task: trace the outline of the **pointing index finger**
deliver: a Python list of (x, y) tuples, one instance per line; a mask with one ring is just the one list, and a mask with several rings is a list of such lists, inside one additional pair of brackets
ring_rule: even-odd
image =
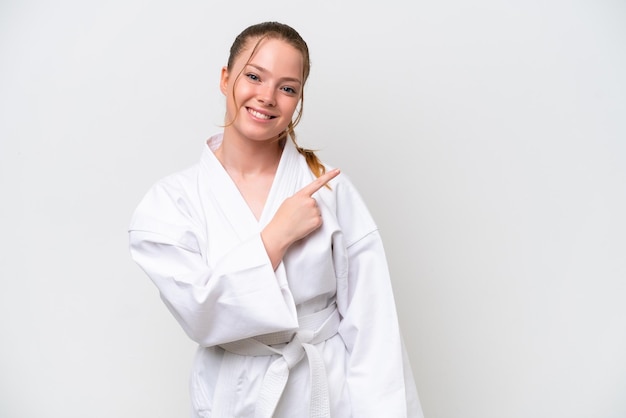
[(340, 169), (334, 169), (327, 172), (300, 190), (299, 193), (308, 196), (312, 196), (312, 195), (340, 173)]

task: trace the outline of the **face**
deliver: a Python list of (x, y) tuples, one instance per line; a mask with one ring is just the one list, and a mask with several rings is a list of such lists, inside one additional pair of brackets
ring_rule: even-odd
[(302, 90), (303, 57), (299, 51), (284, 41), (276, 39), (267, 39), (263, 40), (249, 61), (250, 55), (257, 39), (250, 39), (247, 44), (247, 48), (235, 59), (230, 73), (226, 67), (222, 69), (220, 86), (227, 102), (225, 133), (257, 141), (262, 141), (275, 138), (287, 129), (300, 99)]

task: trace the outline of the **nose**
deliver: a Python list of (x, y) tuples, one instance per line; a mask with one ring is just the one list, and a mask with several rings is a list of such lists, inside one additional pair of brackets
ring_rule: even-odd
[(263, 104), (267, 106), (274, 106), (276, 103), (275, 90), (272, 86), (268, 85), (264, 85), (259, 87), (257, 94), (257, 100)]

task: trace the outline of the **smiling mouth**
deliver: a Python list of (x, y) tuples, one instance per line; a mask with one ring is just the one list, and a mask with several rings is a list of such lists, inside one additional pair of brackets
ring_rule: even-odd
[(257, 118), (262, 119), (269, 120), (274, 118), (277, 116), (266, 115), (268, 114), (261, 113), (253, 109), (249, 108), (247, 108), (247, 111), (252, 115)]

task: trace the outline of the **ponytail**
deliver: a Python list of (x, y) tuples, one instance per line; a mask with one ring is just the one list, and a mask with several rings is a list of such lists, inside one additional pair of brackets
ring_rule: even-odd
[[(294, 144), (298, 152), (303, 155), (309, 168), (314, 175), (318, 178), (326, 173), (326, 168), (316, 154), (314, 150), (308, 149), (301, 147), (297, 144), (295, 131), (294, 130), (295, 125), (290, 122), (287, 132), (288, 135)], [(324, 186), (330, 189), (330, 186), (327, 184)]]

